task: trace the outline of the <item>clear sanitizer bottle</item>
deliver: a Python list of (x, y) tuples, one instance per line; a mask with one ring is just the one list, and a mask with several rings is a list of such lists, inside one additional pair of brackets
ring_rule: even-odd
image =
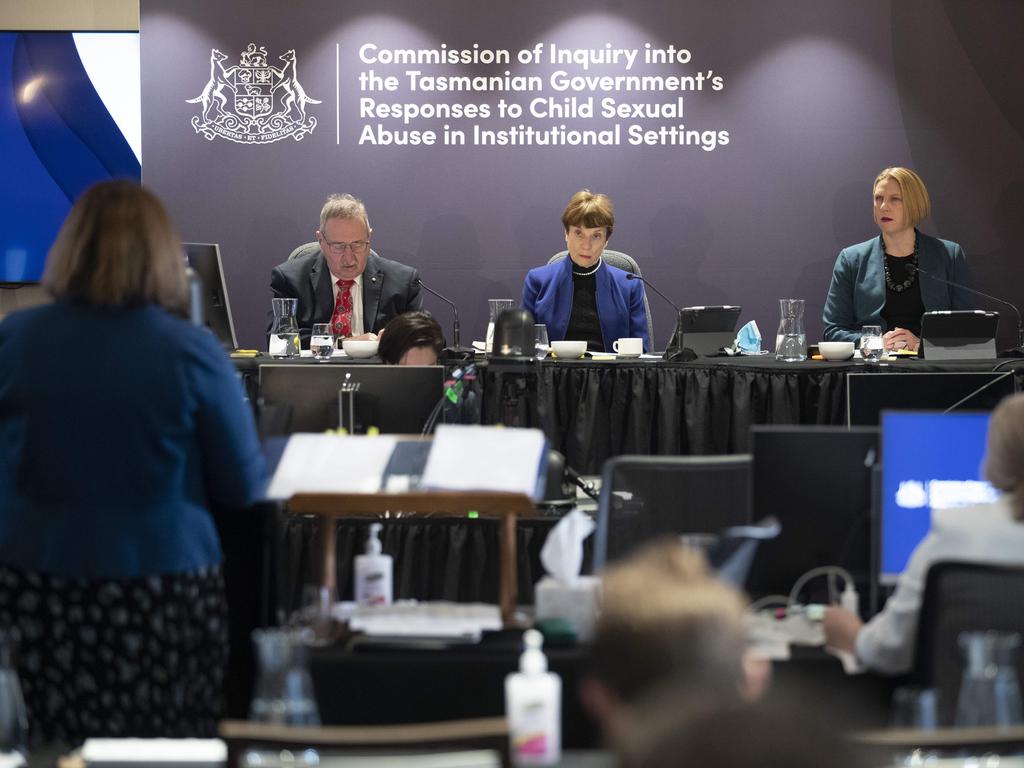
[(379, 537), (382, 527), (380, 523), (372, 523), (365, 554), (356, 556), (354, 565), (355, 601), (361, 605), (390, 605), (392, 601), (392, 588), (393, 560), (391, 556), (382, 553), (382, 545)]
[(508, 675), (505, 681), (506, 715), (509, 721), (512, 759), (516, 765), (539, 765), (556, 763), (560, 758), (561, 716), (561, 678), (548, 670), (546, 657), (542, 651), (543, 636), (537, 630), (531, 629), (524, 634), (525, 650), (520, 657), (519, 672)]

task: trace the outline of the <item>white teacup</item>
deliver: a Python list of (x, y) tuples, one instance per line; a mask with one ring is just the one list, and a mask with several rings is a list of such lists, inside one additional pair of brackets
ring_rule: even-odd
[(641, 355), (643, 351), (643, 341), (641, 338), (629, 337), (620, 338), (613, 342), (613, 349), (618, 355), (628, 357), (636, 357)]
[(569, 341), (563, 340), (561, 341), (552, 341), (550, 344), (551, 348), (557, 357), (561, 359), (575, 359), (583, 357), (587, 349), (587, 341)]

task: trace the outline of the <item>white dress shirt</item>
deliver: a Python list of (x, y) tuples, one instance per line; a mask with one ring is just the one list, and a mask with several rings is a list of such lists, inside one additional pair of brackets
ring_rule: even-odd
[(913, 664), (918, 621), (928, 568), (935, 562), (950, 560), (998, 565), (1024, 565), (1024, 523), (1014, 520), (1009, 497), (1003, 497), (993, 503), (967, 507), (933, 510), (931, 530), (913, 552), (905, 570), (899, 577), (896, 589), (881, 612), (865, 625), (857, 635), (855, 646), (856, 657), (870, 669), (891, 674), (897, 674), (909, 671)]

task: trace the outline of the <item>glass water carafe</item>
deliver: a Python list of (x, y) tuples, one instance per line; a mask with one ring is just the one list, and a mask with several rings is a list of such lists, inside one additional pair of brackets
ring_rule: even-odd
[(485, 350), (487, 354), (491, 354), (492, 350), (495, 322), (498, 316), (503, 312), (515, 308), (515, 299), (488, 299), (489, 309), (489, 322), (487, 328), (485, 340)]
[(321, 724), (307, 661), (308, 643), (312, 636), (309, 629), (255, 629), (252, 636), (256, 651), (258, 667), (257, 678), (250, 707), (249, 719), (253, 721), (285, 725), (312, 726)]
[(269, 354), (276, 358), (288, 358), (300, 356), (300, 341), (297, 314), (298, 299), (290, 298), (273, 298), (272, 303), (274, 316), (269, 339)]
[(1014, 632), (1004, 633), (993, 631), (961, 632), (958, 641), (964, 652), (966, 662), (958, 698), (955, 724), (960, 727), (1017, 725), (1024, 723), (1020, 686), (1014, 661), (1014, 654), (1018, 651), (1021, 641), (1020, 635)]
[(805, 360), (807, 351), (804, 321), (804, 300), (794, 299), (780, 299), (780, 319), (776, 339), (776, 359), (788, 362), (792, 362)]
[(20, 752), (23, 756), (28, 754), (28, 719), (19, 679), (15, 665), (18, 636), (13, 630), (0, 629), (0, 753)]

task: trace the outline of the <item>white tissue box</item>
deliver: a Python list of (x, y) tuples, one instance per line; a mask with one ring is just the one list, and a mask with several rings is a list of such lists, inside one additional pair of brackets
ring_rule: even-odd
[(566, 584), (546, 575), (535, 586), (535, 606), (537, 619), (560, 618), (569, 622), (573, 627), (579, 640), (588, 641), (592, 638), (598, 611), (600, 592), (600, 578), (596, 576), (581, 576), (571, 584)]

